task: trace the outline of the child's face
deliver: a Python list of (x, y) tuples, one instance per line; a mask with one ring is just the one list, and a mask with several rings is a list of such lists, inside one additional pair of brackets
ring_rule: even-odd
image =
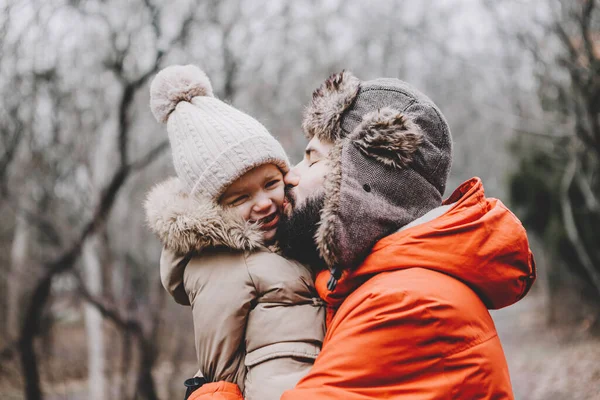
[(265, 164), (251, 170), (232, 183), (220, 198), (219, 202), (222, 206), (231, 208), (237, 214), (245, 220), (253, 222), (260, 222), (266, 243), (274, 239), (283, 206), (284, 196), (284, 187), (283, 176), (278, 167), (272, 164)]

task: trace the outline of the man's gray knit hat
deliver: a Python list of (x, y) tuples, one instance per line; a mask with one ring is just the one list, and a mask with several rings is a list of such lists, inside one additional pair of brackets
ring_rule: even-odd
[(150, 102), (151, 109), (157, 121), (167, 124), (167, 129), (172, 151), (174, 165), (178, 178), (190, 194), (199, 199), (217, 200), (230, 184), (250, 170), (261, 165), (271, 163), (277, 165), (285, 174), (289, 169), (289, 162), (286, 154), (279, 142), (273, 137), (261, 123), (248, 115), (214, 97), (211, 84), (205, 73), (198, 67), (191, 65), (183, 66), (175, 65), (166, 68), (159, 72), (152, 82), (150, 90), (151, 97)]
[(429, 98), (401, 80), (384, 78), (362, 82), (349, 72), (331, 75), (313, 94), (313, 98), (304, 115), (303, 126), (306, 136), (335, 143), (330, 155), (331, 171), (325, 182), (325, 204), (321, 214), (321, 223), (317, 233), (316, 240), (321, 255), (328, 265), (338, 271), (359, 266), (377, 241), (441, 205), (452, 161), (452, 143), (450, 129), (440, 110)]

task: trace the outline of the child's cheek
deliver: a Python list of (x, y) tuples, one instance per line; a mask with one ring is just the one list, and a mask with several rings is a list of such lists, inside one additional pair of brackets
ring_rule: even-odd
[(241, 218), (246, 221), (250, 219), (250, 217), (251, 207), (245, 203), (240, 205), (231, 207), (231, 209), (234, 213), (237, 216)]

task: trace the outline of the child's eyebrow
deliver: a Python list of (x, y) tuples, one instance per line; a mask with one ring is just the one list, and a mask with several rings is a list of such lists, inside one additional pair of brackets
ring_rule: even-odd
[(224, 198), (229, 198), (241, 195), (241, 194), (245, 194), (246, 190), (245, 188), (240, 188), (242, 189), (239, 189), (227, 194), (227, 196), (222, 197)]
[(266, 175), (264, 180), (266, 181), (270, 181), (275, 179), (279, 179), (280, 177), (281, 176), (277, 173), (271, 173)]

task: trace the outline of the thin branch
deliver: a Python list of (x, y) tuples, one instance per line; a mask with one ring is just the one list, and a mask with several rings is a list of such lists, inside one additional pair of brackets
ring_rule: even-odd
[[(103, 317), (107, 318), (124, 331), (132, 334), (137, 338), (140, 353), (142, 358), (138, 380), (138, 393), (148, 400), (158, 400), (152, 375), (152, 367), (156, 360), (156, 345), (155, 336), (150, 339), (145, 337), (143, 327), (140, 320), (123, 317), (117, 309), (107, 304), (98, 297), (91, 294), (83, 282), (82, 278), (76, 271), (72, 270), (72, 273), (78, 283), (78, 290), (84, 299), (93, 306), (101, 313)], [(157, 327), (157, 323), (153, 321), (153, 327)]]
[(120, 160), (120, 165), (125, 167), (128, 163), (128, 136), (130, 124), (129, 115), (129, 110), (133, 100), (137, 88), (129, 83), (123, 90), (119, 107), (119, 120), (118, 149)]
[[(583, 9), (580, 21), (580, 26), (584, 44), (586, 51), (587, 56), (590, 66), (593, 66), (598, 60), (596, 56), (594, 48), (594, 43), (590, 31), (590, 27), (592, 16), (594, 9), (596, 0), (585, 0), (584, 2)], [(590, 79), (594, 79), (591, 76)]]
[(143, 0), (145, 5), (147, 8), (150, 14), (151, 18), (151, 23), (157, 38), (161, 37), (162, 33), (160, 23), (160, 12), (158, 8), (156, 6), (151, 0)]
[(525, 128), (521, 128), (517, 126), (510, 126), (514, 131), (527, 136), (532, 136), (546, 139), (555, 140), (559, 140), (564, 139), (570, 136), (566, 134), (564, 135), (558, 135), (550, 133), (537, 130), (532, 130)]
[(568, 68), (574, 80), (581, 83), (582, 79), (581, 72), (577, 62), (579, 58), (579, 54), (571, 38), (567, 33), (564, 28), (561, 24), (561, 21), (556, 20), (553, 25), (553, 29), (562, 43), (565, 47), (569, 54), (570, 59), (564, 58), (562, 60)]
[[(121, 98), (119, 110), (119, 121), (118, 148), (122, 167), (128, 164), (128, 136), (130, 124), (129, 117), (129, 111), (136, 93), (159, 69), (163, 58), (165, 54), (165, 50), (159, 47), (157, 47), (153, 62), (151, 67), (137, 78), (125, 84)], [(170, 42), (169, 48), (173, 46), (187, 35), (195, 15), (191, 11), (183, 22), (180, 30)], [(158, 10), (149, 0), (144, 0), (151, 13), (152, 17), (152, 23), (155, 30), (157, 43), (161, 42), (160, 31), (160, 14)]]
[(590, 185), (583, 175), (581, 169), (577, 169), (575, 177), (575, 180), (585, 200), (586, 206), (590, 211), (595, 212), (600, 212), (600, 201), (596, 197), (592, 190)]
[[(3, 186), (6, 184), (6, 178), (9, 168), (17, 153), (18, 148), (23, 139), (23, 135), (21, 131), (22, 127), (22, 122), (16, 118), (14, 121), (16, 126), (13, 128), (11, 134), (7, 131), (11, 128), (7, 128), (5, 132), (3, 131), (2, 138), (9, 137), (8, 140), (3, 141), (5, 145), (4, 152), (0, 161), (0, 180)], [(15, 107), (11, 112), (12, 115), (16, 115), (17, 107)]]
[(10, 344), (3, 346), (5, 347), (0, 350), (0, 361), (9, 360), (14, 356), (15, 351), (18, 346), (18, 340), (14, 340), (9, 343)]
[(75, 279), (77, 283), (77, 289), (85, 301), (86, 301), (92, 305), (101, 313), (103, 317), (108, 319), (120, 328), (132, 333), (137, 337), (141, 337), (143, 333), (142, 326), (137, 320), (125, 317), (121, 315), (118, 309), (108, 304), (98, 296), (93, 295), (86, 286), (80, 274), (76, 271), (72, 269), (71, 274)]
[(29, 224), (36, 226), (38, 230), (44, 237), (50, 243), (57, 248), (62, 245), (62, 239), (60, 234), (56, 227), (52, 223), (46, 214), (40, 213), (36, 213), (24, 205), (22, 199), (10, 197), (6, 199), (6, 201), (12, 209), (20, 211)]
[(169, 140), (165, 140), (160, 143), (143, 156), (137, 160), (131, 163), (130, 167), (132, 171), (137, 171), (145, 168), (154, 161), (166, 151), (169, 147)]

